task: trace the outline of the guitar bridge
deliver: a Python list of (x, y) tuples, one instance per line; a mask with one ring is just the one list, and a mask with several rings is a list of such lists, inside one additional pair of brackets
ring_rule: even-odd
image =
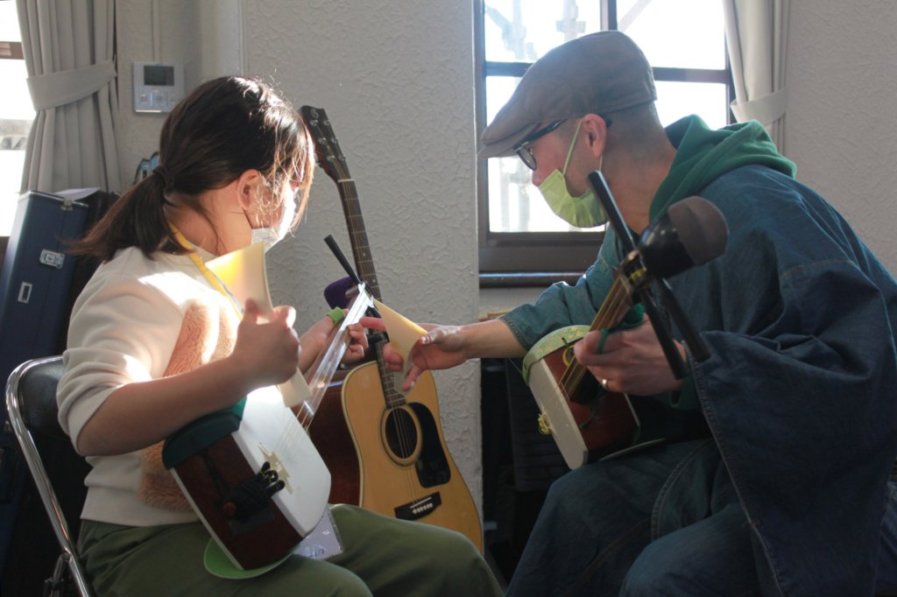
[(441, 497), (438, 491), (423, 498), (419, 499), (413, 501), (395, 508), (395, 514), (398, 519), (414, 521), (424, 517), (432, 512), (441, 505)]
[(237, 524), (248, 524), (268, 509), (271, 496), (285, 487), (284, 481), (280, 479), (278, 473), (270, 467), (270, 463), (266, 461), (259, 472), (231, 489), (225, 497), (220, 507), (226, 518)]

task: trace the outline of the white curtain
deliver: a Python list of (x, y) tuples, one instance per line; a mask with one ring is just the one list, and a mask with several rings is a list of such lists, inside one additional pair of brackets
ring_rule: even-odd
[(115, 0), (16, 0), (28, 76), (28, 83), (36, 114), (27, 145), (22, 190), (56, 191), (71, 188), (96, 187), (113, 192), (121, 191), (120, 172), (115, 130), (118, 117), (115, 82), (114, 27)]
[(789, 8), (790, 0), (723, 0), (728, 51), (731, 65), (736, 98), (732, 105), (733, 113), (739, 122), (754, 118), (764, 124), (781, 152), (785, 152), (784, 121), (788, 102), (785, 81)]

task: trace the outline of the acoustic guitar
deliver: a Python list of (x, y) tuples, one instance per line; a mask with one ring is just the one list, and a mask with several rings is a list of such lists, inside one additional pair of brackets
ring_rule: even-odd
[[(401, 391), (398, 376), (387, 369), (382, 353), (387, 338), (382, 334), (374, 334), (370, 340), (377, 359), (349, 370), (342, 384), (342, 406), (355, 447), (361, 472), (357, 489), (357, 504), (364, 508), (400, 519), (424, 522), (455, 530), (465, 534), (482, 552), (483, 540), (479, 515), (469, 490), (446, 446), (441, 427), (437, 392), (431, 372), (425, 372), (407, 395)], [(380, 300), (381, 296), (355, 185), (324, 109), (303, 106), (300, 111), (313, 136), (319, 165), (337, 185), (342, 203), (357, 271), (374, 298)]]

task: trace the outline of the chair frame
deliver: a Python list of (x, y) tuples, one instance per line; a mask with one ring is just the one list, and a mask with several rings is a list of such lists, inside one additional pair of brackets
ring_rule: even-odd
[(19, 391), (20, 382), (35, 368), (62, 361), (62, 356), (51, 356), (32, 359), (21, 364), (10, 374), (6, 388), (6, 404), (11, 425), (18, 441), (52, 527), (62, 551), (56, 564), (50, 583), (50, 594), (60, 590), (66, 566), (81, 597), (90, 597), (92, 594), (86, 574), (81, 564), (64, 514), (48, 476), (36, 444), (30, 430), (25, 421), (21, 406), (23, 400)]

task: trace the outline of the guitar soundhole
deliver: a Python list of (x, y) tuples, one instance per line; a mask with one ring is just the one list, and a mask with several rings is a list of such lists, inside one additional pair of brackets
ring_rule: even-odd
[(388, 410), (383, 420), (383, 424), (381, 428), (383, 439), (390, 457), (399, 464), (410, 464), (416, 459), (420, 451), (420, 431), (419, 424), (415, 416), (405, 406)]

